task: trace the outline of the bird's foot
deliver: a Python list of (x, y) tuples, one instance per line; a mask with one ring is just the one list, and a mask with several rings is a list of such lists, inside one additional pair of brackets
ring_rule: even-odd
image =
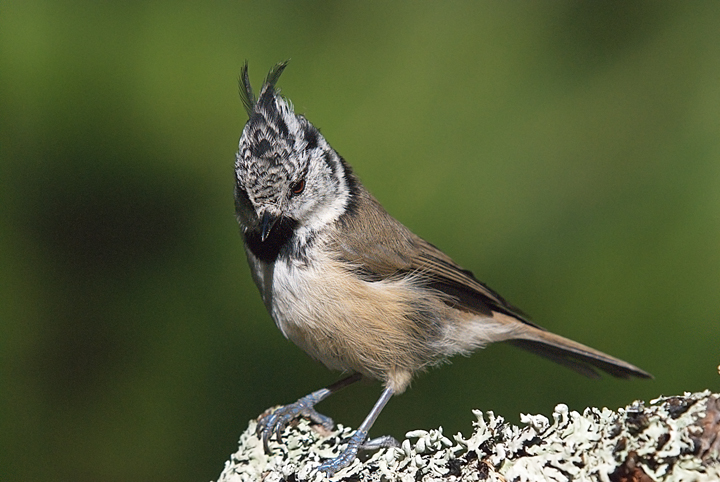
[(362, 430), (357, 430), (348, 441), (347, 447), (340, 455), (333, 459), (326, 461), (318, 467), (318, 470), (325, 473), (328, 477), (332, 477), (335, 473), (351, 464), (357, 456), (359, 450), (375, 450), (380, 448), (395, 447), (400, 446), (399, 442), (391, 436), (383, 436), (367, 441), (367, 432)]
[(314, 422), (319, 424), (331, 431), (334, 426), (334, 421), (329, 417), (321, 414), (314, 409), (314, 405), (323, 398), (318, 391), (301, 398), (296, 402), (278, 408), (270, 414), (263, 417), (258, 423), (256, 433), (261, 437), (264, 449), (266, 453), (270, 453), (269, 442), (274, 434), (278, 443), (282, 443), (281, 435), (285, 428), (290, 422), (299, 417), (304, 416), (309, 418)]
[(333, 459), (326, 461), (318, 467), (318, 471), (323, 472), (329, 477), (331, 477), (338, 471), (350, 465), (357, 456), (358, 451), (366, 440), (368, 432), (357, 430), (348, 441), (347, 447), (340, 455)]

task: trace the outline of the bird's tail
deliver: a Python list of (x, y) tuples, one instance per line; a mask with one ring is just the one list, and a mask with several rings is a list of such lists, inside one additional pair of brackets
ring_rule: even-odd
[(629, 363), (579, 343), (532, 325), (525, 325), (524, 329), (518, 331), (513, 339), (506, 341), (511, 344), (532, 352), (572, 369), (586, 376), (593, 378), (599, 378), (597, 368), (615, 377), (628, 379), (632, 377), (645, 378), (652, 378), (651, 374)]

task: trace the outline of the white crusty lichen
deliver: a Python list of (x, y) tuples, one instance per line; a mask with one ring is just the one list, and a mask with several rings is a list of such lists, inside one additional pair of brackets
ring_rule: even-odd
[[(354, 462), (334, 476), (333, 480), (393, 481), (410, 482), (441, 480), (447, 482), (472, 481), (596, 481), (611, 482), (650, 481), (720, 481), (720, 397), (706, 391), (682, 396), (656, 398), (647, 405), (639, 401), (619, 410), (588, 408), (581, 414), (562, 404), (556, 406), (551, 421), (543, 415), (521, 415), (522, 427), (510, 424), (491, 412), (474, 411), (473, 434), (468, 439), (459, 434), (448, 438), (441, 429), (409, 431), (400, 447), (379, 450)], [(270, 442), (271, 454), (265, 454), (261, 442), (255, 433), (256, 421), (252, 420), (241, 437), (238, 451), (230, 457), (218, 482), (240, 482), (321, 481), (326, 477), (316, 470), (323, 460), (337, 456), (354, 430), (341, 426), (331, 433), (303, 418), (283, 432), (283, 443)]]

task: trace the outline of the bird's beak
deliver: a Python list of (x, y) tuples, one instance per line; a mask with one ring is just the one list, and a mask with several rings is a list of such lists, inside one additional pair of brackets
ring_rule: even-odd
[(261, 241), (264, 242), (269, 235), (273, 227), (279, 218), (279, 217), (273, 214), (268, 211), (265, 211), (262, 216), (261, 223)]

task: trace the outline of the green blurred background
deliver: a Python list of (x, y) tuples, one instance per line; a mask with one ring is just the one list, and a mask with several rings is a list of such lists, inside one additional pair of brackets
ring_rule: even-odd
[[(266, 313), (248, 271), (233, 211), (233, 156), (246, 117), (237, 93), (237, 77), (246, 58), (256, 89), (273, 63), (292, 58), (278, 86), (353, 166), (368, 187), (399, 220), (447, 252), (547, 328), (637, 364), (655, 375), (655, 381), (587, 380), (566, 369), (507, 346), (495, 346), (419, 378), (407, 393), (390, 402), (372, 432), (400, 437), (409, 429), (443, 426), (447, 432), (470, 431), (471, 409), (493, 410), (518, 423), (520, 412), (549, 414), (558, 402), (580, 411), (587, 406), (621, 407), (633, 400), (719, 387), (720, 322), (720, 5), (716, 2), (436, 2), (49, 2), (0, 2), (0, 479), (30, 481), (206, 481), (217, 477), (248, 420), (274, 404), (289, 402), (338, 378), (283, 338)], [(376, 382), (352, 386), (319, 407), (344, 425), (358, 425), (381, 391)]]

